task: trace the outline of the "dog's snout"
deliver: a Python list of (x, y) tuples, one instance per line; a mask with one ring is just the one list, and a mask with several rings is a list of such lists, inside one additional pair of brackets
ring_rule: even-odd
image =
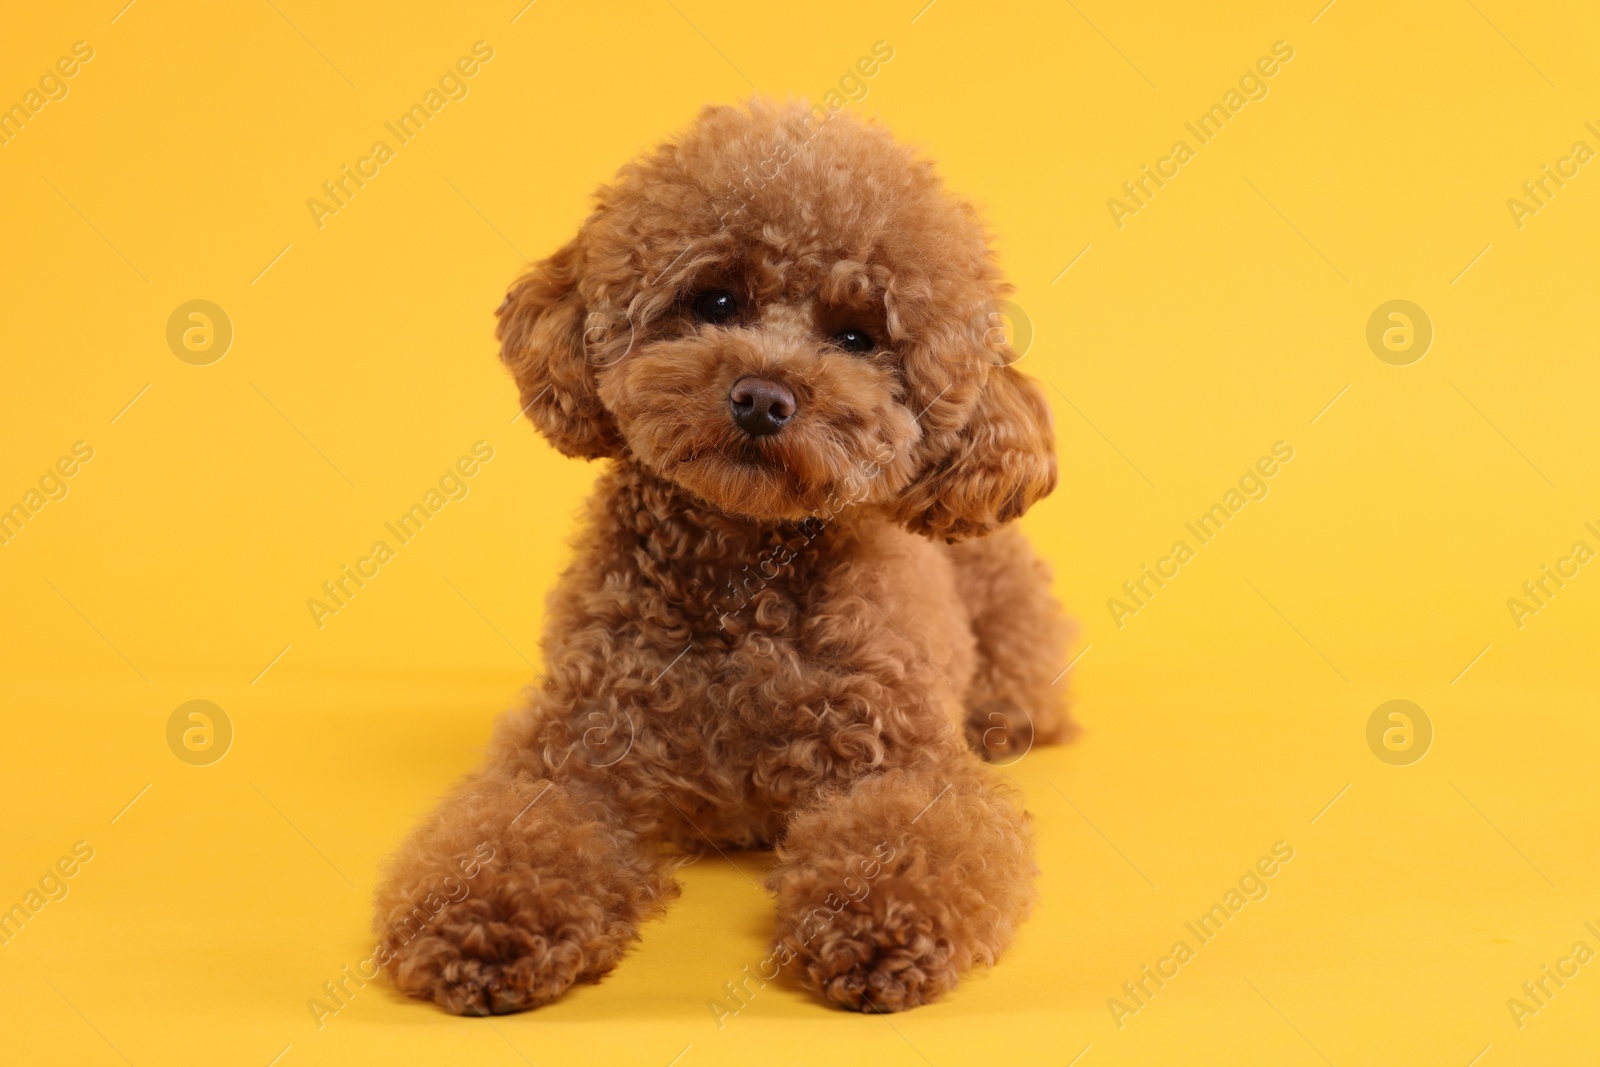
[(735, 383), (729, 394), (730, 411), (735, 422), (750, 436), (762, 436), (775, 433), (795, 415), (796, 403), (793, 393), (785, 386), (769, 379), (746, 377)]

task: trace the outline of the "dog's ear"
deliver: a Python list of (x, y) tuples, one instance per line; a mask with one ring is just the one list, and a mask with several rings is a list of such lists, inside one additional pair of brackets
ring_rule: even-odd
[(896, 517), (914, 532), (951, 541), (987, 533), (1022, 515), (1028, 507), (1052, 491), (1058, 479), (1051, 414), (1037, 385), (1007, 364), (988, 364), (964, 425), (954, 432), (954, 444), (933, 460), (897, 500)]
[(585, 266), (581, 235), (515, 281), (498, 311), (496, 336), (501, 342), (501, 357), (518, 384), (524, 412), (554, 447), (571, 457), (593, 459), (621, 454), (621, 439), (612, 419), (599, 400), (594, 377), (595, 369), (586, 357), (585, 310), (577, 287)]

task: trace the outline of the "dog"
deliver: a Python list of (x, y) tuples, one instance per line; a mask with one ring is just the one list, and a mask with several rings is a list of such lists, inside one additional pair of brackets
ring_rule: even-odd
[[(525, 706), (500, 719), (485, 763), (454, 790), (390, 860), (376, 895), (380, 961), (400, 991), (466, 1015), (533, 1009), (609, 972), (676, 893), (675, 867), (709, 849), (776, 849), (768, 882), (778, 909), (768, 980), (783, 970), (834, 1005), (895, 1012), (933, 1001), (1004, 950), (1036, 898), (1032, 833), (1018, 800), (986, 760), (1069, 738), (1075, 728), (1057, 687), (1071, 628), (1051, 595), (1049, 571), (1011, 522), (1056, 486), (1052, 417), (1037, 385), (1016, 370), (995, 310), (1007, 293), (975, 209), (945, 191), (933, 168), (879, 126), (844, 113), (762, 100), (705, 109), (685, 133), (620, 170), (575, 238), (516, 281), (497, 312), (500, 349), (532, 424), (567, 457), (604, 460), (573, 560), (548, 599), (541, 678)], [(470, 884), (454, 876), (465, 856), (475, 857)]]

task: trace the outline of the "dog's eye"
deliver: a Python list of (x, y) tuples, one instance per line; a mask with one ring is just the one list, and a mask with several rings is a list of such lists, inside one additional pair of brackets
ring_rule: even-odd
[(834, 337), (833, 343), (843, 350), (854, 353), (864, 353), (872, 351), (875, 346), (872, 338), (864, 331), (853, 328), (844, 329)]
[(737, 299), (727, 290), (714, 289), (701, 292), (693, 298), (692, 307), (695, 318), (699, 321), (714, 324), (721, 324), (733, 319), (738, 312)]

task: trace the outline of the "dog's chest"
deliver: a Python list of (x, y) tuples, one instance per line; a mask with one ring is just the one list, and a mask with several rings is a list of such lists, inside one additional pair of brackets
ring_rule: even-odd
[(892, 742), (886, 735), (902, 719), (889, 711), (921, 712), (958, 697), (971, 673), (971, 639), (964, 606), (955, 595), (948, 556), (940, 547), (893, 528), (830, 528), (817, 521), (787, 530), (732, 566), (722, 560), (679, 570), (661, 592), (680, 605), (675, 613), (690, 636), (677, 669), (694, 696), (687, 703), (698, 736), (736, 760), (741, 750), (782, 752), (784, 758), (816, 759), (809, 746), (827, 753)]

